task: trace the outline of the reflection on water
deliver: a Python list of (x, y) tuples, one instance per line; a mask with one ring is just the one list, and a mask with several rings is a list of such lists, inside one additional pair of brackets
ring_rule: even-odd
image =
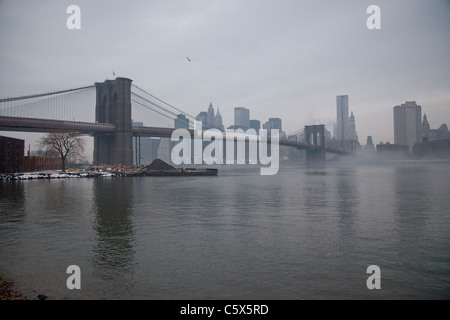
[[(440, 265), (435, 265), (432, 258), (434, 254), (441, 255), (437, 251), (429, 252), (428, 246), (435, 246), (430, 240), (434, 230), (427, 229), (429, 218), (435, 214), (442, 214), (441, 209), (447, 210), (439, 205), (434, 208), (430, 200), (435, 197), (437, 192), (432, 185), (441, 179), (429, 168), (399, 167), (394, 170), (394, 206), (393, 210), (395, 225), (395, 229), (398, 241), (393, 245), (392, 249), (395, 254), (395, 266), (396, 272), (410, 273), (412, 270), (416, 271), (415, 279), (408, 284), (409, 290), (422, 291), (424, 295), (435, 295), (439, 290), (440, 283), (433, 288), (428, 287), (429, 275), (439, 273)], [(447, 294), (450, 293), (447, 286)], [(438, 209), (435, 213), (431, 211)], [(448, 282), (448, 277), (444, 280)]]
[(400, 237), (400, 241), (406, 245), (411, 245), (416, 242), (423, 234), (429, 212), (430, 206), (429, 200), (432, 190), (430, 186), (434, 183), (428, 179), (434, 179), (434, 177), (430, 176), (431, 172), (426, 168), (400, 167), (395, 169), (394, 185), (395, 213), (397, 230)]
[(336, 190), (336, 196), (338, 220), (338, 224), (340, 235), (340, 243), (345, 257), (351, 256), (351, 254), (357, 244), (357, 235), (355, 226), (359, 209), (359, 202), (360, 197), (356, 180), (356, 171), (345, 171), (336, 175), (336, 184), (334, 190)]
[(132, 218), (133, 212), (133, 185), (134, 179), (122, 179), (119, 182), (115, 179), (96, 179), (93, 184), (92, 194), (93, 198), (93, 213), (95, 217), (93, 228), (95, 232), (95, 240), (93, 243), (93, 256), (92, 261), (94, 265), (94, 272), (96, 276), (104, 280), (113, 281), (121, 284), (120, 286), (131, 284), (126, 278), (133, 272), (134, 264), (134, 252), (135, 237)]
[(25, 192), (23, 183), (17, 183), (16, 182), (6, 182), (0, 183), (0, 201), (1, 205), (0, 218), (0, 228), (9, 226), (10, 225), (14, 225), (15, 222), (20, 222), (24, 220), (25, 214), (24, 210), (25, 200)]

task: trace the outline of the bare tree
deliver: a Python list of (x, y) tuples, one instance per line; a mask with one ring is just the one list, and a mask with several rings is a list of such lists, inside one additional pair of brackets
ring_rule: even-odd
[(77, 159), (82, 159), (85, 148), (85, 141), (78, 134), (74, 133), (56, 132), (52, 132), (41, 138), (39, 142), (39, 146), (48, 153), (57, 152), (61, 158), (62, 164), (62, 171), (65, 172), (65, 163), (66, 159), (70, 158)]

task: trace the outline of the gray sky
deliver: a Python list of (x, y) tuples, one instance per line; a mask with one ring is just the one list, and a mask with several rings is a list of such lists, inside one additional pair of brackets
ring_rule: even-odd
[[(117, 75), (130, 78), (140, 87), (193, 115), (206, 110), (210, 101), (220, 109), (225, 126), (233, 125), (234, 107), (244, 106), (250, 109), (250, 117), (265, 122), (270, 117), (282, 117), (284, 132), (293, 132), (307, 124), (325, 123), (331, 131), (336, 118), (336, 95), (349, 94), (349, 109), (354, 112), (360, 143), (364, 145), (369, 134), (376, 141), (393, 141), (392, 107), (413, 99), (422, 106), (422, 113), (426, 113), (433, 129), (445, 122), (450, 126), (450, 0), (383, 0), (327, 1), (273, 0), (123, 1), (17, 1), (0, 1), (0, 98), (78, 87), (111, 78), (113, 69)], [(81, 30), (68, 30), (66, 9), (71, 3), (81, 7)], [(368, 30), (366, 9), (371, 3), (381, 7), (381, 30)], [(9, 131), (8, 136), (18, 136)]]

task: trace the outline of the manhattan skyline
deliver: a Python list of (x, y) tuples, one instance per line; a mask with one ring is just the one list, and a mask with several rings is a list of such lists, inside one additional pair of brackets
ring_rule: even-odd
[[(263, 121), (276, 116), (283, 120), (283, 130), (290, 133), (306, 125), (324, 123), (331, 132), (336, 118), (336, 95), (349, 95), (349, 108), (357, 117), (357, 128), (360, 141), (363, 145), (368, 135), (373, 136), (374, 142), (394, 140), (392, 108), (406, 101), (416, 101), (430, 118), (431, 128), (450, 122), (450, 72), (447, 67), (450, 47), (447, 31), (450, 27), (450, 3), (436, 0), (426, 4), (419, 1), (346, 1), (338, 4), (328, 1), (317, 4), (312, 2), (284, 1), (276, 4), (270, 1), (216, 2), (199, 1), (188, 3), (153, 1), (135, 1), (130, 6), (120, 2), (48, 1), (42, 3), (5, 1), (0, 2), (2, 52), (0, 98), (88, 85), (115, 76), (129, 77), (138, 85), (190, 114), (196, 115), (207, 108), (210, 102), (220, 109), (225, 126), (232, 125), (234, 107), (244, 107), (251, 110), (251, 118)], [(68, 30), (66, 26), (66, 9), (72, 3), (81, 8), (81, 30)], [(381, 30), (368, 30), (366, 9), (371, 3), (381, 7)]]

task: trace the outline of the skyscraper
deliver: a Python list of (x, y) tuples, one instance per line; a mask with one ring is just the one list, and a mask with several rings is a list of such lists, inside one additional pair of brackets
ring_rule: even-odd
[(259, 120), (250, 120), (250, 128), (251, 128), (255, 130), (258, 135), (259, 133), (260, 128), (261, 130), (261, 124)]
[(271, 129), (278, 129), (281, 133), (282, 129), (282, 120), (279, 118), (269, 118), (269, 122), (271, 123)]
[(365, 147), (364, 148), (363, 152), (365, 156), (369, 157), (373, 157), (375, 154), (376, 153), (375, 146), (374, 147), (372, 136), (368, 136), (367, 138), (367, 142)]
[(189, 129), (189, 121), (184, 114), (178, 114), (174, 121), (174, 128), (176, 129), (181, 128), (185, 129)]
[(241, 128), (247, 130), (250, 126), (250, 118), (249, 109), (242, 107), (236, 107), (234, 110), (234, 115), (235, 121), (234, 125)]
[(210, 103), (207, 112), (207, 119), (206, 123), (207, 125), (207, 129), (216, 127), (215, 126), (215, 120), (214, 109), (212, 105), (212, 103)]
[(352, 111), (349, 120), (349, 133), (348, 140), (357, 141), (358, 141), (358, 137), (357, 135), (356, 128), (355, 117), (354, 116)]
[(423, 117), (422, 128), (422, 136), (424, 140), (424, 141), (428, 141), (430, 134), (431, 129), (428, 121), (427, 118), (426, 114), (425, 113)]
[(214, 119), (214, 127), (222, 131), (224, 131), (224, 126), (222, 121), (222, 117), (219, 111), (219, 107), (218, 109)]
[[(196, 118), (197, 123), (197, 127), (199, 127), (201, 122), (202, 129), (204, 130), (208, 129), (206, 127), (208, 115), (208, 113), (204, 111), (203, 111), (199, 113)], [(196, 127), (195, 129), (197, 129)]]
[(272, 123), (268, 121), (264, 123), (262, 127), (264, 129), (268, 131), (269, 134), (270, 132), (270, 131), (272, 128)]
[(336, 131), (337, 137), (336, 135), (336, 140), (340, 141), (345, 140), (349, 140), (348, 137), (349, 128), (348, 107), (348, 95), (339, 95), (341, 96), (337, 96), (337, 118)]
[(411, 153), (414, 143), (420, 143), (422, 138), (421, 113), (421, 106), (417, 105), (415, 101), (411, 101), (399, 106), (395, 106), (393, 109), (394, 123), (394, 143), (401, 145), (408, 145)]

